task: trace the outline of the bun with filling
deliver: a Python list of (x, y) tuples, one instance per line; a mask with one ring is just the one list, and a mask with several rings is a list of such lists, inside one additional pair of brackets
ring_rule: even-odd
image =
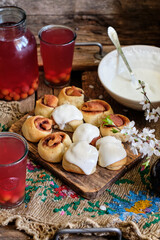
[(63, 157), (62, 164), (63, 168), (67, 171), (85, 175), (89, 175), (95, 172), (98, 158), (98, 152), (96, 148), (85, 141), (79, 141), (81, 142), (72, 143), (69, 148), (65, 153)]
[(105, 124), (105, 122), (103, 122), (100, 126), (100, 132), (102, 136), (113, 136), (122, 141), (123, 142), (129, 141), (128, 140), (128, 136), (119, 132), (125, 127), (123, 126), (127, 126), (130, 122), (130, 121), (127, 117), (120, 114), (112, 114), (106, 117), (110, 119), (113, 124)]
[(66, 104), (71, 104), (77, 107), (77, 108), (81, 108), (81, 107), (84, 102), (84, 91), (80, 88), (73, 86), (70, 86), (63, 88), (60, 92), (58, 96), (59, 104), (59, 105)]
[(47, 118), (45, 118), (41, 116), (29, 116), (25, 121), (22, 126), (22, 131), (23, 135), (28, 141), (33, 142), (37, 142), (42, 138), (46, 136), (52, 132), (52, 120)]
[(74, 132), (77, 127), (81, 124), (83, 123), (83, 116), (80, 110), (73, 105), (69, 104), (64, 104), (55, 108), (52, 113), (51, 117), (53, 120), (54, 124), (54, 128), (57, 128), (64, 131)]
[(86, 102), (82, 105), (81, 109), (83, 116), (85, 122), (88, 123), (92, 124), (99, 127), (102, 122), (102, 118), (103, 119), (108, 115), (112, 114), (113, 112), (113, 111), (110, 105), (106, 102), (102, 100), (96, 99), (95, 100), (91, 100)]
[(125, 150), (123, 145), (122, 145), (121, 141), (111, 136), (107, 136), (103, 138), (102, 138), (97, 141), (96, 145), (99, 151), (99, 156), (98, 163), (101, 167), (105, 167), (110, 170), (118, 170), (122, 168), (126, 164), (127, 160), (127, 154)]
[(63, 155), (68, 148), (72, 142), (70, 138), (66, 133), (62, 132), (54, 132), (41, 139), (38, 144), (38, 152), (41, 157), (42, 158), (47, 161), (50, 162), (54, 163), (61, 162)]
[(35, 115), (40, 115), (45, 117), (50, 118), (51, 114), (55, 107), (57, 107), (58, 103), (58, 98), (56, 96), (52, 95), (44, 95), (44, 96), (37, 100), (36, 102), (35, 111)]

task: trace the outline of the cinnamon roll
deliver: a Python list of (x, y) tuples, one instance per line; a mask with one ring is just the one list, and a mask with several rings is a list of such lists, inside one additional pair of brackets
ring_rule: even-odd
[(44, 96), (37, 100), (36, 102), (35, 111), (35, 115), (41, 115), (45, 117), (50, 118), (52, 112), (55, 107), (57, 107), (58, 103), (58, 98), (56, 96), (52, 95), (44, 95)]
[(112, 114), (106, 117), (110, 119), (113, 124), (105, 124), (105, 120), (100, 126), (100, 131), (102, 136), (113, 136), (122, 141), (123, 142), (129, 141), (128, 140), (128, 136), (124, 134), (121, 133), (121, 130), (130, 123), (130, 121), (127, 117), (120, 114)]
[(22, 127), (22, 131), (23, 135), (28, 141), (33, 142), (37, 142), (42, 138), (46, 136), (52, 132), (52, 120), (38, 115), (39, 116), (32, 116), (28, 117), (24, 123), (23, 123)]
[(59, 102), (59, 105), (66, 104), (71, 104), (77, 107), (77, 108), (81, 108), (81, 107), (84, 102), (84, 91), (80, 88), (73, 86), (69, 86), (64, 88), (60, 91), (58, 98)]
[(64, 104), (55, 108), (52, 113), (51, 117), (53, 120), (54, 124), (54, 128), (57, 128), (64, 131), (74, 132), (77, 127), (81, 124), (83, 123), (83, 116), (80, 110), (73, 105), (69, 104)]
[(83, 104), (81, 108), (81, 109), (83, 116), (85, 122), (92, 124), (99, 127), (102, 122), (102, 119), (106, 117), (108, 115), (113, 113), (113, 111), (110, 105), (106, 102), (102, 100), (96, 99), (94, 100), (88, 101)]
[(100, 137), (100, 133), (99, 128), (91, 124), (87, 123), (84, 123), (82, 124), (76, 128), (76, 129), (73, 134), (72, 138), (73, 142), (86, 141), (92, 145), (95, 146), (96, 142)]
[(89, 175), (95, 172), (98, 158), (98, 152), (96, 148), (85, 141), (79, 141), (81, 142), (72, 143), (68, 149), (65, 153), (63, 157), (62, 164), (63, 168), (67, 171), (76, 173), (81, 174)]
[(99, 151), (99, 155), (98, 164), (99, 165), (102, 167), (104, 167), (110, 170), (118, 170), (120, 169), (126, 164), (127, 160), (127, 154), (125, 150), (123, 145), (120, 140), (119, 140), (114, 137), (110, 136), (105, 136), (107, 137), (102, 138), (97, 141), (96, 145)]
[(38, 152), (41, 157), (42, 158), (47, 161), (49, 162), (56, 163), (61, 162), (63, 155), (68, 148), (72, 142), (70, 138), (66, 133), (62, 132), (54, 132), (41, 139), (38, 144)]

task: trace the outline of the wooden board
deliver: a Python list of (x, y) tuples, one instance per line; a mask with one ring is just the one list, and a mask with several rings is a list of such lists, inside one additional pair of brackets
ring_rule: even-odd
[[(133, 155), (133, 154), (130, 150), (128, 145), (126, 143), (125, 147), (127, 152), (127, 161), (126, 166), (122, 167), (120, 170), (114, 171), (108, 170), (97, 165), (97, 169), (95, 173), (89, 176), (76, 174), (65, 171), (62, 167), (61, 163), (54, 163), (56, 164), (49, 163), (42, 159), (39, 155), (37, 151), (37, 144), (28, 142), (29, 148), (29, 156), (38, 163), (58, 177), (71, 188), (80, 195), (88, 199), (95, 198), (101, 194), (107, 187), (113, 183), (122, 176), (141, 159), (141, 155)], [(28, 114), (16, 122), (12, 125), (9, 131), (11, 132), (15, 132), (22, 135), (21, 128), (23, 123), (26, 119), (28, 115)]]

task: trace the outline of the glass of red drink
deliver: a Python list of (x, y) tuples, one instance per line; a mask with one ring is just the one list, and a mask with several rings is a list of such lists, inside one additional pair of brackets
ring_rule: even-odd
[(38, 76), (39, 74), (38, 69), (37, 52), (37, 48), (36, 41), (34, 36), (26, 26), (26, 15), (24, 10), (20, 8), (12, 6), (6, 7), (0, 7), (0, 99), (7, 100), (7, 101), (24, 99), (33, 94), (38, 87)]
[(23, 202), (25, 195), (25, 191), (26, 171), (26, 167), (28, 151), (28, 146), (26, 140), (21, 136), (15, 133), (5, 132), (1, 132), (0, 135), (0, 208), (10, 208), (15, 207), (19, 205)]
[(60, 88), (65, 86), (69, 84), (70, 80), (70, 76), (72, 68), (72, 64), (76, 34), (71, 28), (65, 26), (59, 25), (49, 25), (44, 27), (39, 31), (40, 45), (41, 54), (43, 62), (44, 69), (45, 75), (45, 83), (50, 86)]

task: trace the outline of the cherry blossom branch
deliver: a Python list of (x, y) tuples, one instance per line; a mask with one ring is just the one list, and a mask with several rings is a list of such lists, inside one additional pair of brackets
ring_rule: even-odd
[(131, 148), (134, 154), (138, 154), (138, 152), (142, 153), (144, 158), (144, 156), (151, 157), (154, 153), (156, 156), (160, 156), (160, 140), (159, 140), (155, 138), (155, 134), (153, 134), (155, 131), (155, 129), (144, 128), (142, 131), (143, 132), (139, 132), (134, 125), (136, 124), (134, 123), (136, 122), (132, 121), (128, 124), (130, 125), (124, 126), (124, 127), (121, 131), (121, 133), (129, 136), (129, 141), (131, 144)]
[[(159, 120), (160, 116), (160, 107), (157, 107), (156, 110), (148, 97), (146, 92), (145, 89), (145, 83), (143, 81), (139, 80), (140, 88), (142, 89), (142, 93), (144, 96), (144, 100), (139, 103), (143, 105), (142, 110), (146, 111), (145, 112), (145, 119), (149, 121), (150, 122), (151, 120), (155, 120), (153, 121), (156, 122)], [(152, 111), (151, 109), (152, 106)]]

